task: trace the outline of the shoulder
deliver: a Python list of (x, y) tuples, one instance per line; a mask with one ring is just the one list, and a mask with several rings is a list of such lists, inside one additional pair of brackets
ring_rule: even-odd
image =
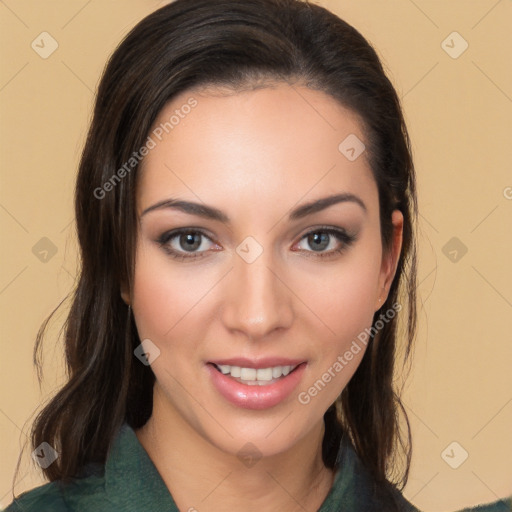
[(5, 512), (75, 512), (91, 511), (98, 512), (111, 512), (115, 510), (131, 511), (148, 510), (162, 510), (179, 512), (170, 493), (151, 460), (138, 440), (132, 428), (125, 424), (120, 429), (110, 448), (105, 463), (90, 464), (83, 468), (79, 475), (69, 481), (55, 481), (36, 488), (17, 497)]
[[(360, 459), (351, 443), (346, 440), (342, 444), (338, 457), (341, 463), (341, 469), (338, 473), (334, 487), (331, 492), (332, 499), (327, 507), (319, 512), (334, 512), (340, 510), (339, 505), (349, 503), (351, 510), (369, 512), (422, 512), (407, 500), (397, 487), (388, 482), (379, 485), (372, 477)], [(512, 496), (493, 503), (466, 508), (457, 512), (512, 512)]]
[(44, 512), (48, 511), (57, 512), (63, 512), (68, 510), (61, 494), (58, 484), (52, 482), (33, 489), (18, 496), (14, 500), (5, 510), (5, 512)]
[(485, 505), (481, 505), (473, 508), (466, 508), (458, 512), (512, 512), (512, 496), (506, 499), (502, 499), (496, 502), (489, 504)]
[(378, 482), (374, 479), (357, 454), (350, 440), (346, 438), (341, 443), (337, 458), (337, 471), (333, 487), (319, 512), (337, 512), (341, 510), (348, 510), (366, 512), (421, 512), (416, 508), (402, 495), (399, 489), (389, 482)]
[(104, 479), (95, 471), (88, 475), (81, 478), (74, 479), (70, 482), (65, 483), (60, 481), (56, 481), (45, 484), (23, 493), (15, 498), (11, 504), (6, 508), (4, 512), (71, 512), (77, 510), (82, 510), (84, 506), (95, 510), (99, 512), (104, 510), (105, 504), (108, 500), (105, 492)]

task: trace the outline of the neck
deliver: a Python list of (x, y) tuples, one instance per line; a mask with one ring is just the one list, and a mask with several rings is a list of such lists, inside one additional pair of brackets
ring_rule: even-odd
[(247, 512), (259, 512), (263, 510), (271, 512), (295, 512), (299, 510), (318, 510), (332, 487), (334, 475), (323, 463), (321, 452), (324, 429), (323, 420), (288, 451), (271, 456), (250, 460), (222, 451), (198, 433), (175, 412), (161, 406), (158, 400), (154, 402), (153, 415), (144, 426), (135, 433), (155, 465), (179, 509), (183, 511), (219, 512), (227, 510), (243, 510)]

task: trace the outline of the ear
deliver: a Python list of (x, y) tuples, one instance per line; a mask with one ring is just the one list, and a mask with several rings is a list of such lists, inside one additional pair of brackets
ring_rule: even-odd
[(123, 282), (121, 285), (120, 294), (123, 301), (128, 305), (132, 304), (131, 303), (130, 296), (127, 285)]
[(391, 245), (388, 251), (384, 252), (383, 251), (381, 268), (379, 278), (379, 285), (377, 290), (376, 311), (383, 305), (387, 298), (392, 283), (395, 276), (396, 270), (401, 253), (403, 233), (403, 216), (402, 212), (398, 210), (393, 210), (392, 215), (393, 232)]

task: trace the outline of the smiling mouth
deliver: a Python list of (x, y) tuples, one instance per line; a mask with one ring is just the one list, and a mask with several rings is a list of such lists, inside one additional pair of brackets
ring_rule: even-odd
[(218, 365), (214, 363), (209, 363), (219, 372), (227, 376), (240, 383), (251, 386), (266, 386), (274, 383), (282, 379), (295, 371), (300, 366), (304, 363), (293, 365), (274, 366), (260, 369), (228, 365)]

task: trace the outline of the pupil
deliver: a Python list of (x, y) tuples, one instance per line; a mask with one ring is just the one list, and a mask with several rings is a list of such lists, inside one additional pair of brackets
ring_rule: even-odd
[(200, 246), (200, 239), (199, 241), (200, 235), (198, 234), (185, 234), (187, 235), (182, 235), (182, 241), (184, 236), (185, 237), (186, 243), (184, 248), (187, 250), (191, 250), (196, 249)]
[(328, 234), (324, 233), (322, 233), (319, 237), (318, 233), (315, 233), (309, 236), (309, 242), (313, 248), (325, 249), (328, 246), (329, 238)]

